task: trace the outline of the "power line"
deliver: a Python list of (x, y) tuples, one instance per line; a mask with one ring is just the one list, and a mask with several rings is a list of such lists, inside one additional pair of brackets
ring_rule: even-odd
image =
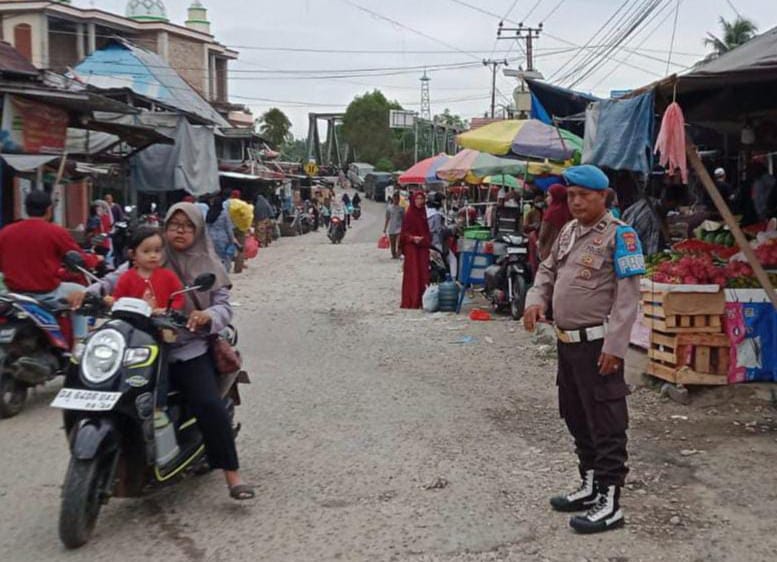
[(591, 44), (594, 40), (613, 20), (624, 7), (628, 4), (630, 0), (625, 0), (610, 17), (589, 39), (583, 46), (579, 47), (579, 51), (559, 68), (558, 68), (549, 76), (548, 81), (552, 80), (557, 76), (578, 56)]
[[(649, 31), (637, 46), (638, 49), (653, 36), (658, 29), (660, 29), (669, 17), (670, 17), (672, 13), (671, 11)], [(592, 88), (593, 89), (599, 86), (602, 82), (608, 78), (620, 67), (620, 63), (614, 66), (611, 71), (601, 78)], [(625, 58), (628, 59), (632, 53), (628, 53)], [(680, 0), (681, 5), (685, 0)], [(659, 76), (666, 76), (664, 75), (656, 74)]]
[(605, 55), (609, 55), (616, 51), (623, 42), (633, 35), (638, 28), (643, 25), (645, 21), (664, 0), (647, 0), (640, 10), (626, 25), (626, 27), (614, 41), (610, 47), (600, 55), (598, 60), (594, 62), (574, 80), (570, 83), (569, 87), (574, 87), (585, 79), (598, 69), (601, 65), (606, 63)]
[(400, 27), (427, 39), (440, 44), (476, 59), (479, 58), (475, 55), (463, 50), (451, 44), (420, 31), (398, 21), (374, 11), (363, 6), (353, 0), (340, 0), (356, 9), (357, 9), (374, 17), (388, 22), (396, 26)]
[(544, 23), (564, 4), (565, 0), (559, 0), (559, 1), (551, 11), (544, 16), (541, 20), (540, 23)]
[(677, 28), (680, 5), (680, 0), (676, 0), (676, 5), (674, 21), (670, 43), (669, 53), (667, 58), (666, 73), (668, 75), (671, 62), (672, 55), (672, 51), (676, 34)]

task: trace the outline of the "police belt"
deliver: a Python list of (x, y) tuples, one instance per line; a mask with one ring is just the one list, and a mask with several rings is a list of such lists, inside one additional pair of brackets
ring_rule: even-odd
[(590, 342), (604, 339), (606, 332), (606, 325), (601, 325), (574, 330), (563, 330), (557, 327), (555, 329), (559, 341), (563, 343), (579, 343)]

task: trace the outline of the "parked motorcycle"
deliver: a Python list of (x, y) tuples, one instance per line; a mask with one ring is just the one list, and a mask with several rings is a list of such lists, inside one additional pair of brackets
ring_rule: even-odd
[[(118, 300), (109, 312), (103, 306), (99, 314), (108, 320), (89, 337), (78, 366), (69, 372), (64, 385), (51, 405), (64, 411), (64, 426), (69, 441), (71, 456), (63, 485), (59, 527), (59, 537), (67, 548), (79, 548), (90, 539), (101, 508), (111, 497), (138, 497), (148, 484), (166, 482), (204, 462), (204, 444), (197, 422), (186, 403), (178, 393), (172, 392), (168, 400), (168, 414), (173, 425), (177, 446), (169, 451), (171, 459), (166, 462), (158, 458), (160, 444), (155, 442), (154, 419), (157, 378), (166, 366), (167, 344), (174, 341), (178, 329), (185, 329), (187, 317), (168, 308), (165, 314), (152, 316), (152, 309), (144, 300), (125, 298)], [(222, 378), (219, 385), (231, 419), (234, 415), (234, 406), (239, 402), (236, 384), (249, 381), (244, 371)], [(215, 281), (215, 274), (203, 274), (177, 294), (208, 290)], [(100, 308), (103, 300), (95, 296), (88, 296), (84, 306)], [(233, 346), (237, 344), (237, 333), (233, 328), (227, 338)], [(71, 256), (71, 267), (81, 267), (77, 256)]]
[(496, 311), (501, 311), (508, 307), (513, 320), (519, 320), (523, 315), (528, 285), (531, 281), (531, 274), (528, 262), (528, 241), (524, 236), (504, 235), (500, 239), (506, 246), (506, 254), (500, 258), (495, 264), (485, 269), (484, 276), (485, 284), (484, 295), (491, 302), (492, 308)]
[(332, 217), (330, 221), (330, 228), (329, 226), (328, 236), (332, 244), (340, 244), (344, 238), (346, 232), (346, 228), (345, 223), (341, 218), (337, 217)]
[(24, 407), (29, 389), (45, 383), (67, 372), (73, 340), (68, 307), (64, 304), (55, 309), (30, 296), (12, 293), (0, 294), (0, 418), (8, 418), (18, 415)]

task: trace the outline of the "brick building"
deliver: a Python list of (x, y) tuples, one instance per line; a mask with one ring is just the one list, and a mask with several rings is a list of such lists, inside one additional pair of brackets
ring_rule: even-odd
[(250, 115), (241, 114), (240, 108), (230, 105), (227, 74), (229, 61), (237, 59), (238, 53), (219, 43), (211, 33), (206, 9), (201, 2), (195, 0), (189, 8), (189, 17), (183, 26), (168, 21), (163, 0), (128, 0), (125, 17), (94, 8), (81, 8), (73, 6), (67, 1), (54, 1), (0, 0), (0, 38), (10, 43), (38, 68), (62, 73), (108, 43), (112, 37), (119, 36), (158, 54), (209, 102), (234, 123), (251, 122)]

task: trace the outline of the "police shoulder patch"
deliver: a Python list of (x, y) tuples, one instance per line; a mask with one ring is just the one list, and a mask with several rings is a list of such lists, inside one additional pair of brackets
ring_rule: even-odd
[(640, 241), (636, 232), (632, 227), (624, 225), (619, 225), (616, 230), (616, 242), (615, 247), (614, 262), (616, 277), (620, 279), (641, 275), (646, 272), (644, 258)]

